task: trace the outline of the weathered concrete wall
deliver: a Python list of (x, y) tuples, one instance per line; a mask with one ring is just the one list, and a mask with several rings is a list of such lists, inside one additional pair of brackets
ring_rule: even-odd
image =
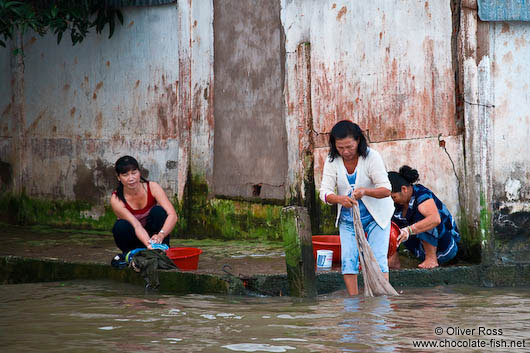
[[(381, 152), (389, 170), (397, 170), (403, 163), (419, 169), (422, 182), (440, 197), (454, 214), (459, 214), (458, 190), (463, 156), (461, 129), (455, 113), (455, 73), (453, 67), (453, 16), (449, 1), (381, 1), (359, 2), (331, 1), (282, 1), (282, 20), (286, 35), (286, 84), (287, 128), (289, 140), (289, 157), (288, 190), (291, 194), (304, 191), (299, 179), (309, 163), (302, 161), (308, 149), (314, 151), (314, 177), (318, 189), (327, 148), (328, 133), (337, 121), (347, 119), (357, 122), (366, 132), (373, 147)], [(310, 117), (309, 121), (296, 122), (304, 115)], [(309, 55), (302, 53), (308, 45), (310, 49)], [(310, 68), (305, 72), (301, 71), (306, 63)], [(304, 48), (300, 43), (308, 43)]]
[[(14, 80), (24, 82), (23, 101), (24, 114), (21, 127), (28, 152), (21, 162), (10, 148), (2, 148), (0, 159), (13, 165), (19, 163), (31, 166), (23, 176), (23, 183), (27, 193), (33, 196), (57, 199), (71, 199), (99, 201), (109, 195), (109, 188), (114, 187), (113, 164), (123, 154), (135, 155), (151, 179), (159, 181), (172, 194), (182, 194), (187, 173), (189, 142), (190, 81), (189, 58), (180, 55), (182, 43), (189, 47), (190, 26), (183, 26), (190, 15), (189, 11), (174, 5), (124, 9), (125, 25), (117, 27), (112, 39), (108, 39), (106, 33), (102, 35), (91, 34), (80, 44), (73, 47), (66, 37), (58, 47), (55, 37), (49, 35), (42, 38), (30, 33), (24, 39), (24, 72)], [(9, 111), (7, 118), (15, 116)], [(10, 71), (17, 75), (12, 66)]]
[(192, 114), (190, 167), (193, 174), (204, 177), (209, 185), (213, 186), (214, 140), (214, 112), (213, 108), (214, 90), (214, 49), (213, 18), (214, 14), (213, 7), (213, 0), (200, 0), (191, 2), (191, 86), (192, 100), (190, 109)]
[(530, 137), (530, 22), (490, 22), (490, 46), (492, 54), (492, 78), (494, 82), (493, 94), (494, 96), (492, 153), (494, 216), (493, 221), (496, 252), (501, 261), (528, 261), (528, 253), (530, 246), (530, 155), (527, 151)]
[(285, 127), (283, 103), (283, 79), (282, 36), (280, 18), (280, 0), (260, 1), (257, 7), (253, 1), (225, 0), (214, 2), (215, 60), (215, 97), (214, 102), (215, 118), (214, 194), (228, 196), (273, 199), (283, 199), (287, 166)]

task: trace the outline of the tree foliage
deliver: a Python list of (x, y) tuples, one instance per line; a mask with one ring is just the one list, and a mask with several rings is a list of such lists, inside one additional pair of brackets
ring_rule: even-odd
[(30, 0), (20, 1), (0, 0), (0, 45), (5, 47), (8, 40), (12, 40), (17, 31), (23, 34), (28, 30), (32, 30), (42, 36), (49, 32), (53, 32), (59, 45), (64, 34), (69, 32), (73, 46), (83, 40), (91, 29), (95, 29), (97, 33), (101, 33), (107, 24), (109, 28), (109, 38), (114, 34), (116, 19), (123, 25), (123, 15), (119, 9), (111, 5), (105, 0)]

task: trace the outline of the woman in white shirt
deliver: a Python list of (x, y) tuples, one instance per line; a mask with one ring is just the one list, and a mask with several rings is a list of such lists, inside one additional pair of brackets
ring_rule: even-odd
[(394, 205), (390, 196), (391, 192), (391, 186), (385, 166), (379, 153), (373, 149), (369, 148), (365, 137), (358, 125), (350, 121), (344, 120), (339, 122), (332, 128), (329, 139), (330, 149), (329, 155), (325, 162), (320, 190), (320, 197), (326, 204), (338, 204), (338, 211), (336, 223), (339, 227), (341, 243), (341, 267), (347, 291), (351, 295), (358, 295), (357, 276), (359, 272), (359, 257), (352, 216), (352, 206), (358, 202), (363, 227), (368, 236), (368, 241), (382, 271), (388, 281), (388, 261), (387, 257), (391, 219), (394, 211)]

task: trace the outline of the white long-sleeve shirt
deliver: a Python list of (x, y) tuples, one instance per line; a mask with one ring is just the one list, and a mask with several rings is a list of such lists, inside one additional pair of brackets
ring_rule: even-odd
[[(355, 188), (363, 187), (368, 188), (373, 188), (384, 187), (391, 190), (391, 186), (385, 166), (379, 153), (373, 149), (368, 149), (368, 155), (365, 157), (359, 157), (358, 163), (356, 167), (357, 175), (355, 184)], [(338, 156), (332, 162), (327, 157), (324, 166), (322, 180), (319, 193), (322, 201), (329, 204), (326, 200), (326, 196), (330, 194), (341, 195), (347, 195), (352, 190), (347, 178), (347, 171), (344, 165), (342, 157)], [(390, 196), (380, 199), (364, 195), (361, 199), (376, 222), (382, 228), (386, 228), (390, 221), (394, 211), (394, 204)], [(341, 211), (342, 206), (339, 202), (336, 223), (337, 227)]]

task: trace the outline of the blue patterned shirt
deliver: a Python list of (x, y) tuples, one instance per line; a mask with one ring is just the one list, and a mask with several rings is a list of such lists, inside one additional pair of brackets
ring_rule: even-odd
[(433, 231), (429, 231), (429, 233), (438, 238), (441, 243), (439, 243), (439, 247), (443, 249), (446, 242), (450, 242), (450, 238), (445, 235), (451, 235), (457, 243), (460, 241), (460, 235), (456, 224), (451, 214), (447, 208), (436, 196), (432, 191), (420, 184), (415, 184), (413, 187), (413, 193), (409, 202), (407, 211), (404, 218), (402, 214), (403, 210), (401, 205), (397, 205), (392, 220), (401, 228), (411, 225), (425, 218), (419, 211), (418, 206), (427, 200), (433, 199), (440, 215), (441, 222)]

